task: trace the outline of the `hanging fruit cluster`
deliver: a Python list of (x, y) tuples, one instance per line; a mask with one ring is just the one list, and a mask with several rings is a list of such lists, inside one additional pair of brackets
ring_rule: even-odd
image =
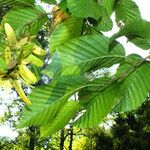
[(46, 51), (41, 48), (34, 43), (27, 37), (24, 38), (20, 40), (17, 40), (15, 33), (11, 26), (7, 23), (4, 24), (4, 25), (6, 36), (6, 44), (7, 42), (4, 52), (4, 54), (0, 56), (0, 60), (2, 65), (0, 65), (0, 84), (1, 86), (5, 86), (14, 87), (17, 92), (22, 100), (27, 104), (31, 104), (31, 102), (26, 96), (22, 88), (20, 81), (29, 86), (36, 83), (37, 82), (37, 78), (33, 72), (29, 69), (30, 64), (33, 64), (39, 67), (41, 67), (43, 66), (43, 62), (42, 58), (46, 55)]

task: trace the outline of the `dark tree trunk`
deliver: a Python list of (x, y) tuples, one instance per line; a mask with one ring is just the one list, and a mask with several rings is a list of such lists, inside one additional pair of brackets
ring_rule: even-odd
[(73, 126), (71, 124), (70, 129), (70, 139), (69, 150), (72, 150), (73, 138)]
[(64, 146), (65, 137), (64, 134), (64, 129), (61, 130), (60, 145), (60, 150), (63, 150)]
[(29, 146), (29, 150), (34, 150), (35, 140), (35, 129), (32, 125), (30, 128), (29, 126), (29, 131), (30, 141)]
[(29, 145), (30, 149), (30, 150), (34, 150), (34, 137), (31, 136), (30, 139), (30, 147)]

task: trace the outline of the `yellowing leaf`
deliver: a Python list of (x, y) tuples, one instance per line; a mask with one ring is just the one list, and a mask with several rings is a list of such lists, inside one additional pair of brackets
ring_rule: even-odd
[(7, 41), (10, 47), (12, 47), (15, 43), (16, 45), (17, 41), (15, 33), (12, 27), (7, 23), (4, 24), (4, 25), (7, 38)]
[(35, 45), (32, 50), (33, 53), (40, 56), (44, 56), (48, 53), (40, 47), (36, 45)]
[(19, 73), (24, 80), (28, 83), (31, 84), (35, 84), (37, 81), (37, 79), (35, 75), (30, 71), (26, 65), (18, 65), (19, 71)]
[(52, 28), (56, 27), (56, 26), (65, 20), (69, 17), (69, 14), (66, 13), (61, 10), (58, 6), (54, 6), (53, 11), (53, 21)]
[(15, 86), (15, 89), (23, 101), (28, 105), (32, 104), (31, 103), (31, 102), (26, 96), (22, 88), (21, 87), (21, 86), (18, 81), (19, 80), (14, 80), (12, 81), (14, 88)]
[(8, 65), (11, 59), (11, 51), (9, 47), (6, 47), (5, 50), (5, 61), (7, 65)]
[(27, 57), (27, 58), (21, 61), (21, 64), (29, 64), (30, 63), (35, 65), (41, 67), (44, 65), (43, 61), (37, 57), (31, 54)]

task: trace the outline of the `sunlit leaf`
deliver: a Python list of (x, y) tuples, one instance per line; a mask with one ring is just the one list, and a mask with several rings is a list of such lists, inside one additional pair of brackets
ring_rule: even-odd
[[(115, 46), (113, 46), (111, 52), (109, 52), (109, 40), (107, 37), (100, 35), (96, 34), (98, 35), (93, 35), (83, 36), (79, 38), (67, 41), (60, 46), (56, 52), (55, 57), (53, 57), (52, 61), (52, 65), (56, 67), (53, 70), (50, 63), (45, 72), (49, 75), (50, 75), (54, 74), (59, 71), (62, 75), (75, 74), (83, 74), (87, 71), (89, 71), (104, 67), (109, 67), (119, 62), (123, 59), (124, 59), (124, 48), (118, 43), (117, 42)], [(56, 68), (60, 69), (57, 71)]]
[(83, 22), (83, 19), (75, 17), (72, 17), (68, 19), (62, 23), (57, 26), (53, 31), (50, 37), (50, 49), (51, 53), (55, 50), (59, 48), (59, 46), (69, 39), (71, 39), (77, 37), (81, 35), (82, 26)]
[(81, 77), (65, 76), (67, 77), (62, 77), (55, 82), (55, 81), (52, 83), (48, 85), (45, 85), (35, 88), (29, 96), (29, 98), (33, 104), (23, 111), (23, 115), (18, 126), (19, 127), (23, 127), (33, 125), (43, 125), (51, 123), (51, 122), (54, 118), (61, 108), (70, 97), (71, 96), (77, 91), (81, 88), (82, 88), (87, 85), (85, 83), (87, 82), (85, 78)]
[(115, 8), (116, 19), (117, 23), (120, 21), (124, 22), (122, 23), (127, 23), (131, 21), (136, 19), (140, 19), (141, 17), (139, 9), (135, 2), (132, 0), (118, 0), (115, 5), (116, 5)]

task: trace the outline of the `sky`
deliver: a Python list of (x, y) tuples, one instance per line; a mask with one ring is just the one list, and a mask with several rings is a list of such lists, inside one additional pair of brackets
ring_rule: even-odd
[[(133, 53), (137, 53), (141, 55), (142, 57), (146, 57), (149, 53), (149, 51), (145, 51), (140, 49), (141, 48), (137, 48), (134, 44), (130, 43), (125, 43), (127, 42), (126, 38), (120, 38), (119, 41), (124, 44), (126, 51), (127, 49), (126, 53), (128, 54)], [(150, 0), (134, 0), (138, 5), (141, 12), (141, 14), (143, 18), (144, 19), (148, 21), (150, 21)], [(5, 136), (13, 138), (15, 138), (16, 135), (17, 137), (17, 133), (16, 131), (12, 131), (8, 126), (0, 126), (0, 136)], [(11, 99), (9, 98), (13, 96), (8, 93), (5, 93), (0, 91), (0, 100), (4, 101), (8, 101), (8, 99)], [(6, 106), (4, 104), (0, 103), (0, 116), (2, 116), (3, 115), (5, 110), (6, 110)], [(105, 34), (109, 36), (113, 34), (111, 33), (115, 33), (119, 30), (118, 29), (116, 25), (111, 32)], [(51, 7), (43, 3), (41, 4), (44, 9), (46, 9), (46, 11), (50, 11), (51, 9)], [(39, 0), (36, 1), (39, 3)]]

